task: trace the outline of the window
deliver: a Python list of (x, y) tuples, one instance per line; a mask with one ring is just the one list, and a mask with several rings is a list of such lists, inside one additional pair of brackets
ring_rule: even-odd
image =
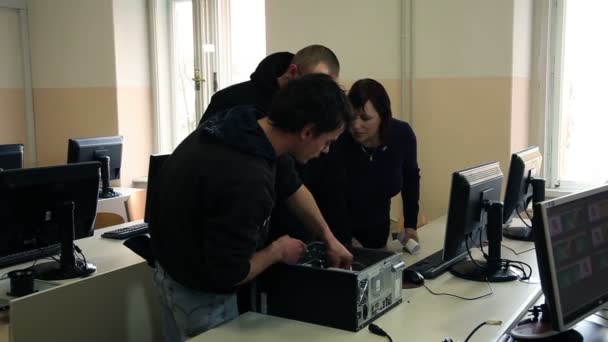
[(153, 78), (157, 116), (156, 125), (156, 152), (169, 153), (191, 132), (196, 128), (200, 119), (214, 92), (230, 85), (247, 80), (259, 62), (266, 55), (265, 40), (265, 0), (151, 0), (150, 13), (153, 63), (154, 67)]
[(600, 184), (608, 181), (608, 159), (605, 154), (608, 149), (608, 105), (605, 81), (608, 77), (608, 46), (603, 43), (608, 32), (608, 22), (605, 18), (605, 14), (608, 10), (608, 2), (601, 0), (579, 0), (573, 1), (551, 0), (550, 15), (551, 40), (548, 47), (549, 53), (549, 84), (547, 92), (549, 98), (547, 114), (546, 153), (546, 174), (549, 187), (575, 190), (588, 186)]

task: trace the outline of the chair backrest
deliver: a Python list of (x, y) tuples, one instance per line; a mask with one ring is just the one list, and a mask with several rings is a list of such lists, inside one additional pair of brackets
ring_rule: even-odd
[(125, 206), (127, 218), (127, 221), (133, 221), (143, 219), (145, 215), (146, 197), (147, 192), (144, 188), (143, 190), (137, 191), (131, 194), (125, 202)]
[(105, 212), (101, 212), (96, 214), (95, 225), (95, 229), (105, 228), (106, 227), (115, 225), (125, 223), (125, 219), (120, 215), (115, 213)]

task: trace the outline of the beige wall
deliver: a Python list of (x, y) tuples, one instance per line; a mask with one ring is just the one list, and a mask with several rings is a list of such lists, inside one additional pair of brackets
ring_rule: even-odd
[[(385, 85), (392, 99), (395, 116), (410, 121), (417, 135), (422, 181), (421, 206), (426, 215), (433, 218), (446, 213), (452, 171), (488, 161), (498, 160), (506, 174), (511, 152), (527, 146), (529, 142), (529, 93), (532, 8), (532, 0), (411, 0), (412, 8), (407, 7), (408, 1), (324, 1), (266, 0), (268, 53), (283, 50), (295, 51), (308, 44), (319, 43), (326, 45), (336, 52), (342, 64), (341, 82), (347, 87), (355, 80), (364, 77), (376, 78)], [(400, 214), (400, 201), (394, 201), (391, 216), (396, 219)], [(411, 17), (402, 14), (411, 11)], [(402, 89), (405, 83), (409, 89)]]
[(111, 17), (112, 9), (111, 0), (57, 0), (53, 1), (33, 0), (29, 4), (29, 15), (32, 62), (33, 93), (36, 128), (36, 140), (39, 166), (65, 163), (67, 158), (67, 142), (69, 138), (117, 134), (117, 130), (115, 85), (114, 58), (113, 47), (114, 43)]
[(434, 218), (447, 212), (451, 172), (481, 163), (498, 160), (504, 173), (508, 172), (510, 153), (528, 145), (531, 14), (531, 1), (525, 0), (504, 1), (500, 0), (463, 0), (455, 2), (444, 0), (414, 0), (413, 23), (413, 123), (419, 144), (419, 159), (422, 172), (422, 202), (429, 217)]
[(334, 0), (330, 1), (318, 0), (305, 1), (287, 0), (266, 0), (266, 8), (267, 52), (286, 51), (295, 52), (301, 48), (311, 44), (322, 44), (332, 49), (339, 58), (341, 65), (340, 83), (348, 88), (354, 81), (363, 78), (373, 78), (382, 82), (388, 90), (393, 102), (393, 109), (396, 116), (401, 117), (401, 53), (400, 47), (401, 1), (397, 0), (370, 1), (364, 0)]
[(120, 184), (130, 186), (133, 178), (147, 175), (147, 159), (151, 151), (151, 100), (147, 38), (147, 13), (146, 0), (31, 0), (29, 7), (35, 121), (38, 153), (38, 165), (65, 164), (68, 138), (123, 134), (125, 139)]
[[(266, 0), (266, 30), (267, 52), (286, 51), (295, 52), (301, 48), (311, 44), (322, 44), (333, 50), (338, 57), (341, 65), (340, 83), (347, 89), (357, 80), (363, 78), (374, 78), (385, 86), (390, 97), (394, 117), (402, 119), (406, 119), (404, 104), (402, 100), (401, 59), (401, 0), (370, 1), (366, 0), (315, 0), (307, 1), (285, 0)], [(400, 198), (395, 198), (391, 212), (391, 216), (396, 219), (402, 215)]]
[(26, 132), (23, 72), (19, 15), (16, 9), (0, 8), (0, 53), (0, 144), (22, 143), (26, 144)]

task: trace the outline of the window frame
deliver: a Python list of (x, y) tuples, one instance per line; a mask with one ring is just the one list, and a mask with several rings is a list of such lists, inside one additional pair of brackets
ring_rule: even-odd
[(538, 141), (545, 161), (543, 165), (548, 197), (560, 196), (584, 189), (592, 185), (588, 183), (576, 181), (567, 181), (560, 178), (559, 170), (560, 150), (559, 146), (560, 138), (563, 134), (560, 123), (562, 119), (560, 93), (562, 86), (564, 42), (565, 37), (564, 24), (568, 0), (542, 0), (534, 2), (533, 63), (532, 86), (531, 95), (532, 101), (531, 116), (531, 141)]

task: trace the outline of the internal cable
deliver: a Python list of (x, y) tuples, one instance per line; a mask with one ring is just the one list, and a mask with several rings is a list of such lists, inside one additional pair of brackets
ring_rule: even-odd
[(502, 323), (502, 321), (496, 320), (489, 320), (479, 324), (478, 326), (474, 328), (464, 341), (464, 342), (468, 342), (469, 340), (482, 326), (487, 325), (501, 325)]
[(387, 338), (389, 342), (393, 342), (393, 341), (390, 335), (377, 325), (373, 323), (372, 323), (368, 326), (368, 330), (373, 334)]
[(464, 300), (471, 301), (480, 299), (491, 296), (495, 293), (494, 292), (493, 288), (490, 283), (486, 278), (486, 282), (490, 290), (490, 293), (487, 293), (483, 295), (477, 297), (469, 298), (456, 295), (447, 293), (437, 293), (432, 290), (425, 284), (422, 285), (433, 295), (438, 296), (448, 296)]

